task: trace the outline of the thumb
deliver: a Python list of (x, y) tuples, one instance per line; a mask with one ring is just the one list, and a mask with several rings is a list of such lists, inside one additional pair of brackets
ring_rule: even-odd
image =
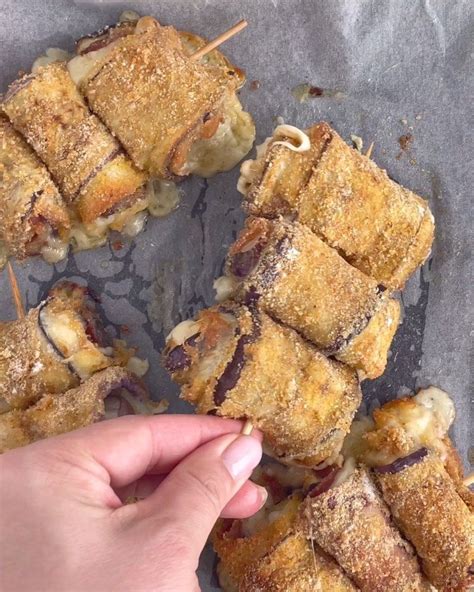
[(243, 435), (227, 434), (202, 445), (177, 465), (153, 494), (138, 504), (138, 518), (145, 518), (147, 522), (152, 517), (157, 524), (171, 524), (175, 535), (184, 536), (183, 542), (192, 555), (197, 560), (216, 521), (224, 508), (247, 480), (262, 458), (262, 445), (256, 437)]

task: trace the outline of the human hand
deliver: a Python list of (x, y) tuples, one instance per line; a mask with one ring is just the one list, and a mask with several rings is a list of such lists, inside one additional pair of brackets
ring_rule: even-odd
[[(195, 573), (200, 553), (218, 516), (241, 518), (254, 514), (266, 500), (265, 490), (247, 480), (262, 455), (259, 432), (252, 436), (241, 436), (242, 422), (213, 417), (168, 415), (157, 417), (125, 417), (96, 424), (83, 429), (8, 452), (0, 457), (0, 589), (4, 592), (117, 592), (121, 591), (196, 592), (200, 589)], [(130, 505), (122, 503), (129, 495), (146, 498)]]

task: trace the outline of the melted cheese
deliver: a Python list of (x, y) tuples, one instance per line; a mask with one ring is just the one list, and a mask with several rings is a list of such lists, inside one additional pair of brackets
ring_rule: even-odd
[(147, 213), (144, 211), (140, 211), (128, 220), (124, 225), (121, 231), (126, 235), (133, 238), (139, 234), (143, 229), (145, 225), (147, 218)]
[(179, 346), (183, 344), (186, 340), (199, 332), (199, 323), (189, 319), (178, 324), (169, 334), (166, 338), (166, 343), (172, 343), (173, 346)]
[(238, 282), (232, 277), (228, 276), (222, 276), (213, 281), (213, 287), (216, 293), (215, 300), (220, 303), (232, 297), (235, 291), (238, 286)]
[(147, 373), (149, 369), (149, 363), (147, 359), (141, 359), (136, 356), (132, 356), (128, 361), (126, 367), (130, 372), (132, 372), (139, 377), (143, 377)]
[(49, 338), (61, 352), (64, 357), (68, 357), (74, 352), (78, 350), (80, 346), (80, 338), (77, 332), (73, 326), (71, 326), (71, 319), (70, 314), (61, 312), (54, 314), (54, 316), (47, 314), (47, 311), (43, 311), (41, 318), (42, 322), (47, 332)]
[[(95, 66), (98, 60), (105, 58), (106, 56), (116, 44), (118, 40), (112, 41), (102, 48), (81, 55), (77, 55), (68, 61), (68, 69), (71, 77), (75, 84), (79, 87), (87, 80), (91, 72)], [(91, 44), (95, 40), (91, 39)]]
[(311, 146), (310, 140), (306, 133), (294, 126), (286, 124), (283, 124), (276, 127), (273, 134), (273, 137), (283, 136), (295, 140), (296, 144), (293, 144), (287, 141), (274, 141), (272, 145), (281, 145), (297, 153), (308, 151)]
[[(253, 160), (247, 160), (242, 163), (240, 171), (240, 175), (237, 185), (237, 190), (246, 197), (250, 188), (259, 178), (263, 168), (266, 152), (270, 144), (272, 145), (281, 145), (295, 152), (304, 152), (310, 149), (311, 143), (307, 134), (297, 127), (282, 123), (275, 128), (272, 137), (265, 138), (265, 141), (256, 148), (256, 158)], [(288, 137), (296, 141), (295, 145), (285, 140), (274, 141), (279, 136)]]
[(331, 489), (337, 487), (341, 485), (349, 479), (354, 472), (356, 465), (356, 460), (352, 457), (350, 457), (345, 460), (343, 467), (339, 470), (333, 483)]
[(133, 10), (126, 10), (121, 13), (118, 23), (127, 22), (134, 22), (139, 20), (140, 18), (140, 14)]
[(251, 115), (244, 111), (241, 104), (236, 95), (232, 94), (227, 100), (223, 109), (225, 117), (215, 133), (211, 138), (198, 140), (192, 146), (189, 152), (185, 168), (185, 173), (191, 173), (208, 178), (220, 172), (231, 170), (251, 150), (255, 137), (255, 126)]
[(60, 261), (66, 257), (69, 249), (69, 245), (68, 242), (63, 240), (58, 237), (50, 236), (45, 244), (41, 249), (40, 252), (41, 255), (46, 262), (51, 264), (56, 263)]
[(182, 192), (177, 188), (176, 184), (170, 181), (164, 181), (157, 179), (150, 179), (147, 184), (146, 192), (147, 206), (151, 215), (155, 217), (162, 217), (166, 216), (175, 210), (178, 206), (181, 200)]
[(237, 185), (237, 190), (245, 196), (248, 194), (250, 188), (259, 178), (263, 170), (266, 152), (274, 137), (268, 137), (261, 144), (256, 147), (256, 158), (253, 160), (250, 159), (243, 162), (240, 169), (240, 176)]
[(447, 433), (455, 418), (455, 409), (453, 401), (447, 393), (436, 387), (432, 386), (426, 389), (420, 390), (414, 398), (417, 402), (419, 404), (430, 410), (432, 417), (431, 423), (433, 423), (435, 419), (437, 423), (437, 429), (442, 438)]
[(365, 456), (367, 449), (367, 445), (364, 439), (364, 435), (368, 432), (373, 430), (375, 425), (373, 420), (367, 416), (362, 416), (354, 420), (351, 426), (350, 431), (347, 435), (344, 441), (341, 453), (344, 458), (353, 457), (357, 459), (361, 459)]
[(455, 412), (453, 403), (448, 394), (435, 387), (431, 387), (421, 391), (414, 397), (392, 401), (374, 412), (374, 420), (366, 417), (354, 422), (344, 444), (343, 451), (344, 457), (353, 456), (371, 466), (377, 466), (389, 464), (398, 458), (408, 455), (422, 447), (426, 447), (437, 452), (443, 460), (447, 453), (444, 439), (454, 419)]
[(45, 54), (38, 57), (33, 63), (31, 70), (32, 74), (36, 74), (40, 68), (54, 62), (66, 62), (71, 59), (72, 55), (68, 52), (62, 49), (58, 48), (48, 48), (45, 52)]

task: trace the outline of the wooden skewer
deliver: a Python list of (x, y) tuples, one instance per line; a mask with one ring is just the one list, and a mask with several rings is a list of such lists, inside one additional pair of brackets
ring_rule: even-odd
[(247, 20), (242, 20), (212, 40), (196, 52), (191, 56), (191, 60), (196, 61), (200, 59), (207, 54), (238, 33), (245, 28), (248, 24)]
[(474, 484), (474, 473), (473, 473), (469, 475), (463, 480), (463, 484), (467, 487), (469, 487)]
[(16, 310), (18, 318), (21, 319), (25, 318), (25, 310), (23, 304), (21, 295), (16, 277), (12, 266), (9, 261), (7, 264), (8, 273), (12, 291)]
[(367, 150), (365, 156), (366, 154), (367, 158), (370, 158), (374, 147), (374, 142), (372, 142)]
[(251, 435), (251, 434), (253, 430), (253, 425), (251, 421), (247, 419), (242, 429), (241, 434), (244, 435)]

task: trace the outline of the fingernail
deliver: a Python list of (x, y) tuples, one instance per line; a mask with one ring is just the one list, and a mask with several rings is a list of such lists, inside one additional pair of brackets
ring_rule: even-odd
[(260, 507), (262, 507), (266, 502), (268, 498), (268, 494), (267, 490), (263, 487), (259, 485), (255, 484), (256, 487), (260, 498)]
[(262, 455), (262, 448), (260, 443), (257, 439), (250, 436), (240, 435), (226, 448), (222, 454), (222, 461), (233, 478), (237, 480), (248, 477), (253, 469), (257, 466), (261, 459)]

